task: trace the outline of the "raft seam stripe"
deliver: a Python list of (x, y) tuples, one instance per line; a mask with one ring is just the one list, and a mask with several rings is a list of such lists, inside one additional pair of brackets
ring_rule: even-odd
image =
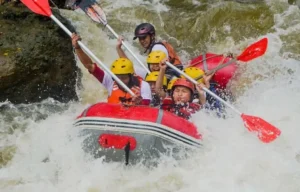
[[(198, 145), (202, 145), (199, 141), (193, 138), (191, 139), (186, 137), (186, 136), (191, 137), (187, 135), (182, 135), (184, 134), (176, 130), (172, 130), (178, 132), (182, 134), (179, 134), (175, 133), (157, 126), (147, 125), (143, 124), (141, 125), (137, 125), (133, 123), (125, 122), (116, 122), (120, 124), (125, 124), (133, 126), (139, 126), (139, 129), (143, 129), (145, 127), (153, 129), (161, 132), (161, 131), (165, 134), (174, 136), (178, 138), (180, 138), (186, 140), (191, 143)], [(117, 123), (110, 120), (100, 119), (102, 120), (96, 119), (81, 119), (75, 123), (75, 127), (77, 123), (78, 124), (81, 124), (89, 121), (94, 122), (100, 121), (101, 122), (111, 123), (115, 125)], [(137, 123), (136, 121), (135, 123)]]
[(133, 125), (138, 124), (142, 126), (150, 126), (168, 132), (172, 134), (178, 135), (187, 139), (194, 142), (198, 142), (200, 140), (175, 129), (173, 129), (167, 126), (162, 124), (158, 125), (154, 122), (143, 121), (133, 120), (129, 120), (119, 119), (103, 117), (82, 117), (76, 121), (75, 123), (76, 125), (76, 122), (91, 120), (89, 121), (95, 121), (95, 120), (111, 122), (116, 123), (133, 124)]
[[(140, 124), (141, 125), (138, 126), (151, 127), (155, 129), (162, 130), (164, 132), (168, 132), (166, 133), (172, 134), (178, 137), (183, 138), (191, 142), (199, 144), (198, 143), (199, 140), (195, 139), (192, 137), (176, 130), (173, 129), (171, 130), (175, 132), (171, 132), (171, 131), (167, 129), (171, 129), (169, 127), (165, 126), (167, 128), (162, 128), (158, 126), (146, 124), (141, 124), (141, 123), (136, 121), (133, 123), (121, 121), (120, 121), (116, 123), (124, 124), (132, 125), (136, 126), (136, 124)], [(94, 119), (94, 118), (92, 119), (82, 119), (78, 121), (76, 121), (80, 123), (82, 120), (83, 122), (90, 121), (99, 121), (110, 122), (114, 124), (117, 122), (115, 118), (114, 121), (111, 121), (111, 119), (106, 120), (106, 119), (101, 118), (100, 120), (98, 119)], [(191, 138), (188, 138), (189, 137)]]
[[(190, 141), (191, 142), (198, 143), (198, 140), (188, 135), (176, 130), (172, 129), (168, 128), (170, 127), (165, 126), (167, 128), (163, 128), (155, 125), (148, 125), (151, 123), (149, 122), (148, 122), (149, 124), (141, 124), (141, 122), (136, 121), (133, 123), (121, 121), (120, 122), (120, 119), (118, 123), (127, 124), (131, 125), (140, 124), (140, 126), (145, 126), (152, 127), (152, 128), (161, 130), (170, 134), (176, 135), (176, 136), (185, 138), (185, 139)], [(102, 118), (99, 120), (99, 117), (98, 119), (92, 118), (94, 119), (82, 119), (76, 122), (87, 121), (104, 121), (107, 122), (116, 123), (116, 119), (113, 120), (115, 121), (111, 121), (111, 119), (109, 119), (107, 120)], [(175, 132), (171, 132), (171, 130), (173, 131)], [(165, 125), (161, 125), (163, 126)]]
[[(182, 143), (190, 147), (200, 147), (203, 145), (199, 143), (198, 144), (198, 145), (193, 144), (174, 137), (170, 135), (165, 135), (160, 131), (155, 131), (151, 129), (145, 128), (144, 127), (142, 132), (140, 129), (140, 134), (141, 133), (144, 133), (148, 131), (155, 133), (151, 135), (159, 136), (158, 137), (166, 139), (173, 142), (177, 140), (177, 144), (180, 143), (179, 140)], [(107, 124), (95, 123), (83, 123), (78, 126), (79, 127), (84, 125), (91, 126), (101, 125), (105, 126), (106, 125), (107, 127)], [(123, 128), (128, 128), (132, 130), (139, 130), (139, 129), (132, 128), (128, 126), (117, 126), (117, 128), (121, 128), (120, 131), (121, 129), (122, 131), (125, 129), (122, 129)], [(113, 130), (109, 130), (104, 128), (101, 130), (106, 130), (111, 131)], [(86, 129), (90, 129), (97, 130), (97, 129), (90, 128), (86, 128)], [(116, 127), (116, 125), (108, 125), (111, 126)], [(173, 138), (173, 140), (168, 138), (165, 138), (168, 137)], [(161, 134), (155, 134), (156, 133), (155, 132), (159, 133)], [(165, 137), (160, 136), (162, 135), (165, 136)], [(128, 131), (124, 131), (125, 132), (130, 132)], [(139, 133), (139, 132), (135, 132), (135, 133)], [(99, 127), (98, 128), (99, 130)]]
[[(169, 141), (176, 145), (181, 145), (181, 147), (197, 148), (198, 149), (203, 146), (201, 144), (197, 145), (194, 145), (190, 143), (187, 143), (178, 139), (172, 139), (172, 137), (170, 137), (160, 134), (157, 133), (152, 130), (143, 129), (143, 131), (136, 129), (128, 131), (130, 129), (125, 129), (125, 132), (123, 128), (122, 128), (117, 130), (120, 132), (121, 130), (122, 132), (140, 134), (144, 134), (146, 133), (150, 135), (148, 136), (153, 136), (158, 137), (167, 141)], [(97, 128), (94, 128), (92, 127), (96, 125), (90, 125), (90, 128), (86, 128), (84, 129), (91, 130), (99, 130), (97, 125)], [(108, 131), (113, 132), (112, 130), (108, 130)], [(106, 130), (108, 129), (104, 129), (102, 130)], [(118, 128), (120, 128), (119, 126)], [(182, 146), (183, 145), (185, 146)]]

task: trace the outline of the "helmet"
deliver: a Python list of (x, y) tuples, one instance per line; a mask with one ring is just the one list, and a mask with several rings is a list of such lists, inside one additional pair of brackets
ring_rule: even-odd
[[(158, 71), (153, 71), (155, 72), (152, 72), (146, 76), (145, 81), (150, 82), (157, 81), (159, 73)], [(163, 82), (163, 86), (167, 86), (167, 79), (165, 75), (164, 74)]]
[(125, 58), (120, 58), (116, 60), (115, 60), (112, 65), (111, 67), (111, 71), (116, 75), (130, 74), (134, 74), (134, 70), (132, 62), (129, 59)]
[[(185, 73), (192, 78), (196, 80), (199, 77), (204, 75), (205, 74), (204, 71), (196, 67), (188, 67), (186, 68), (185, 68), (183, 72)], [(201, 83), (205, 83), (204, 82), (203, 78), (201, 78), (197, 80), (197, 82)], [(185, 77), (181, 75), (181, 78), (185, 78)]]
[(183, 78), (177, 78), (172, 87), (172, 91), (174, 90), (176, 86), (183, 86), (189, 88), (192, 92), (193, 95), (194, 91), (194, 84), (188, 80)]
[(147, 35), (155, 35), (155, 29), (153, 25), (149, 23), (143, 23), (139, 25), (135, 28), (135, 32), (134, 33), (135, 35), (133, 39), (134, 40), (139, 37), (143, 37)]
[(167, 86), (167, 90), (170, 91), (171, 90), (174, 83), (178, 78), (172, 78), (174, 79), (170, 80)]
[(147, 62), (149, 64), (157, 64), (161, 62), (161, 60), (162, 60), (168, 56), (162, 51), (153, 51), (148, 55)]

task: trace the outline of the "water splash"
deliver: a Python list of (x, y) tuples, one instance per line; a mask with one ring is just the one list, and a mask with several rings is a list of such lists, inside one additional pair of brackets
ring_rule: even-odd
[[(206, 1), (201, 1), (197, 12), (191, 13), (187, 11), (188, 6), (179, 8), (173, 5), (174, 1), (166, 2), (155, 1), (165, 7), (167, 12), (163, 9), (158, 10), (148, 1), (107, 1), (103, 6), (112, 27), (126, 37), (135, 52), (139, 53), (137, 44), (132, 41), (132, 30), (136, 24), (144, 20), (155, 21), (159, 38), (177, 37), (178, 48), (182, 49), (181, 56), (189, 58), (201, 51), (200, 44), (205, 41), (205, 45), (209, 50), (218, 52), (229, 51), (238, 54), (248, 45), (265, 35), (269, 40), (269, 47), (265, 56), (245, 64), (240, 64), (239, 80), (232, 82), (237, 98), (234, 105), (243, 112), (262, 117), (282, 130), (282, 135), (272, 144), (262, 144), (256, 136), (246, 130), (240, 118), (229, 111), (229, 119), (219, 119), (202, 110), (192, 118), (204, 137), (204, 147), (193, 153), (189, 159), (178, 161), (165, 156), (156, 167), (148, 168), (143, 166), (127, 167), (120, 163), (104, 163), (102, 159), (93, 159), (83, 152), (80, 146), (83, 138), (77, 137), (77, 131), (72, 126), (73, 119), (89, 104), (106, 99), (105, 91), (93, 77), (78, 63), (83, 72), (83, 88), (79, 90), (80, 103), (70, 103), (66, 106), (51, 104), (52, 101), (45, 101), (46, 105), (33, 104), (23, 106), (22, 109), (12, 105), (0, 114), (0, 131), (4, 133), (0, 140), (1, 146), (15, 145), (15, 157), (0, 169), (0, 188), (2, 192), (23, 191), (87, 191), (91, 192), (106, 191), (210, 191), (281, 191), (298, 192), (300, 187), (300, 148), (298, 122), (300, 118), (300, 64), (297, 58), (299, 51), (295, 37), (299, 35), (297, 22), (300, 18), (297, 6), (290, 6), (284, 1), (267, 1), (266, 5), (243, 5), (232, 2), (216, 2), (209, 6)], [(85, 42), (108, 67), (117, 56), (115, 49), (116, 40), (108, 37), (109, 32), (93, 23), (81, 12), (61, 11), (70, 18)], [(207, 23), (201, 28), (206, 21), (202, 18), (213, 18), (218, 14), (218, 10), (226, 9), (229, 17), (231, 12), (240, 20), (231, 20), (226, 23)], [(175, 22), (170, 22), (169, 18), (179, 14), (178, 23), (192, 22), (194, 28), (177, 27), (169, 29)], [(253, 12), (253, 18), (263, 17), (259, 21), (243, 20), (255, 7), (258, 12)], [(262, 10), (263, 6), (267, 6), (267, 14)], [(182, 1), (177, 4), (184, 5), (189, 1)], [(142, 61), (146, 56), (138, 54)], [(14, 127), (14, 131), (9, 132), (10, 127)], [(117, 6), (119, 2), (126, 7)], [(238, 31), (236, 25), (241, 25)], [(220, 7), (222, 3), (226, 8)], [(203, 15), (200, 20), (198, 15)]]

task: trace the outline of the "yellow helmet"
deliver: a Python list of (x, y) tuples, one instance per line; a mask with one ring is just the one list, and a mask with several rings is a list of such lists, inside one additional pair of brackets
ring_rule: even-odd
[(153, 51), (148, 55), (147, 62), (149, 64), (156, 64), (160, 63), (160, 61), (164, 59), (164, 57), (165, 59), (167, 55), (162, 51)]
[(172, 90), (172, 87), (174, 83), (178, 78), (172, 78), (174, 79), (170, 80), (167, 86), (167, 90), (169, 91)]
[[(146, 76), (145, 81), (150, 82), (157, 81), (159, 73), (158, 71), (154, 71), (152, 72)], [(167, 79), (165, 75), (164, 74), (163, 82), (163, 86), (167, 86)]]
[(134, 74), (134, 70), (132, 62), (129, 59), (125, 58), (120, 58), (116, 60), (115, 60), (112, 65), (111, 67), (111, 71), (116, 75), (130, 74)]
[[(196, 80), (199, 77), (204, 75), (205, 74), (204, 71), (196, 67), (188, 67), (186, 68), (185, 68), (183, 72), (185, 73), (192, 78)], [(203, 78), (201, 78), (197, 80), (197, 82), (201, 83), (205, 83), (204, 82)], [(185, 77), (181, 75), (182, 79), (183, 78)]]

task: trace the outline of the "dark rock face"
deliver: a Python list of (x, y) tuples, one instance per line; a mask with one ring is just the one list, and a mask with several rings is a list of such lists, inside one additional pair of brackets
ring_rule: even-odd
[[(70, 39), (52, 20), (46, 17), (34, 14), (25, 7), (21, 6), (13, 6), (8, 3), (0, 6), (0, 102), (8, 100), (14, 103), (25, 103), (38, 102), (49, 97), (62, 102), (67, 102), (71, 100), (77, 100), (76, 89), (77, 75), (78, 69), (75, 62)], [(66, 20), (57, 16), (59, 20), (66, 24)]]

